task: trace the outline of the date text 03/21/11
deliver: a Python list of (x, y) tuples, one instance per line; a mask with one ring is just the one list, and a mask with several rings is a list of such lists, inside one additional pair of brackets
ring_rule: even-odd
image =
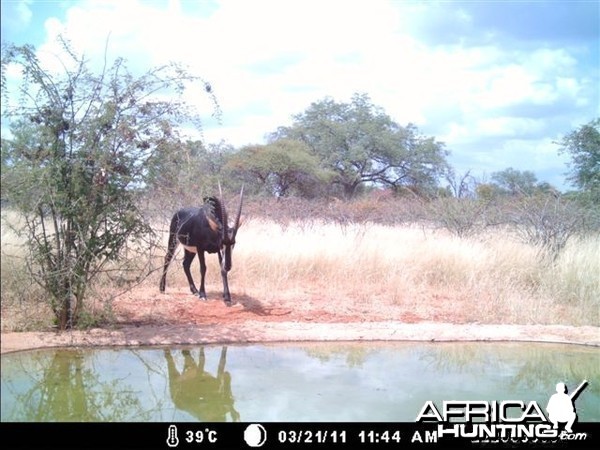
[(282, 430), (278, 432), (278, 441), (281, 443), (287, 443), (296, 444), (294, 443), (309, 444), (315, 443), (322, 444), (331, 443), (329, 444), (346, 443), (347, 439), (347, 434), (346, 430)]

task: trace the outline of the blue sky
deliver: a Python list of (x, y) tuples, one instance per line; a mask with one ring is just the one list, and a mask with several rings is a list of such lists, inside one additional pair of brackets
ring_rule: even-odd
[(265, 135), (290, 122), (292, 115), (304, 112), (310, 104), (328, 96), (347, 103), (354, 93), (366, 93), (399, 124), (415, 123), (422, 133), (444, 142), (451, 152), (450, 161), (459, 173), (468, 170), (484, 181), (493, 173), (508, 167), (533, 171), (540, 181), (547, 181), (565, 190), (566, 155), (559, 156), (555, 142), (567, 133), (600, 116), (600, 1), (507, 1), (261, 0), (1, 0), (1, 41), (34, 44), (42, 56), (58, 52), (54, 39), (60, 33), (68, 37), (79, 51), (100, 65), (109, 35), (109, 58), (126, 57), (131, 68), (141, 71), (171, 60), (182, 62), (212, 84), (223, 112), (220, 124), (211, 117), (210, 103), (198, 92), (190, 92), (189, 100), (205, 112), (204, 138), (209, 142), (225, 141), (237, 147), (253, 143), (265, 143)]

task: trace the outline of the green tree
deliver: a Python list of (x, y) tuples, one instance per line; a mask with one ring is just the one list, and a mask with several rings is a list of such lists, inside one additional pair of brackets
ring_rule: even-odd
[(447, 152), (442, 143), (436, 142), (433, 138), (421, 136), (413, 124), (403, 127), (394, 122), (382, 109), (373, 105), (367, 95), (355, 94), (350, 103), (337, 103), (330, 98), (314, 103), (303, 113), (294, 116), (294, 123), (289, 127), (282, 127), (273, 135), (274, 139), (286, 138), (303, 141), (326, 169), (336, 176), (331, 180), (340, 186), (347, 197), (353, 197), (363, 184), (377, 184), (396, 188), (407, 186), (424, 190), (433, 190), (437, 185), (437, 180), (448, 167), (446, 160)]
[(600, 204), (600, 118), (597, 118), (566, 135), (559, 143), (561, 146), (559, 153), (568, 153), (571, 157), (571, 161), (569, 165), (571, 170), (568, 179), (575, 186), (580, 189), (587, 195), (597, 204)]
[[(123, 260), (123, 248), (138, 240), (138, 248), (149, 249), (154, 247), (154, 236), (148, 220), (138, 206), (138, 195), (148, 182), (149, 170), (163, 154), (179, 144), (178, 124), (184, 122), (199, 126), (199, 118), (181, 98), (188, 82), (204, 83), (174, 63), (155, 68), (136, 78), (130, 73), (123, 59), (118, 59), (99, 73), (92, 72), (87, 61), (76, 55), (63, 40), (62, 73), (57, 73), (43, 67), (31, 46), (4, 45), (2, 49), (2, 116), (10, 121), (12, 136), (2, 140), (2, 194), (21, 215), (25, 224), (22, 230), (29, 250), (28, 268), (32, 277), (48, 293), (47, 300), (55, 313), (60, 330), (76, 326), (92, 281), (111, 270), (126, 268), (129, 261)], [(18, 81), (8, 76), (9, 68), (21, 70), (22, 76)], [(136, 279), (144, 275), (136, 272)]]
[(226, 163), (235, 152), (234, 147), (223, 141), (206, 145), (200, 140), (188, 140), (184, 142), (175, 142), (168, 146), (162, 146), (153, 160), (153, 164), (148, 168), (148, 187), (149, 197), (157, 208), (164, 209), (164, 204), (186, 204), (191, 205), (201, 203), (203, 195), (212, 190), (220, 181), (225, 189), (230, 183), (227, 177), (223, 177)]
[(293, 191), (304, 196), (309, 196), (314, 190), (316, 185), (324, 182), (327, 178), (327, 173), (319, 167), (319, 160), (302, 141), (287, 139), (280, 139), (265, 145), (258, 145), (246, 146), (230, 159), (228, 166), (229, 170), (240, 174), (249, 181), (257, 183), (268, 192), (279, 197), (286, 197)]
[(537, 177), (532, 171), (521, 171), (510, 167), (504, 170), (494, 173), (490, 176), (499, 188), (500, 192), (510, 195), (516, 196), (519, 195), (530, 195), (534, 193), (537, 188)]

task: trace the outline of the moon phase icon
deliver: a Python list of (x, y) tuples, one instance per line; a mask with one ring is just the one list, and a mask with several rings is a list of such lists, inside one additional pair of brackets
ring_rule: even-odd
[(260, 447), (265, 444), (267, 437), (266, 429), (260, 424), (251, 424), (247, 426), (244, 432), (244, 439), (249, 447)]

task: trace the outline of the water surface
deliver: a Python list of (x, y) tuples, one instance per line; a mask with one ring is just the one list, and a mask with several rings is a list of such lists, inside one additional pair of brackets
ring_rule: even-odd
[(593, 347), (527, 343), (346, 343), (208, 346), (155, 348), (46, 349), (1, 355), (1, 421), (278, 421), (414, 421), (427, 400), (441, 404), (443, 400), (510, 400), (537, 401), (544, 409), (557, 383), (564, 382), (572, 391), (585, 378), (590, 384), (575, 401), (579, 420), (585, 422), (600, 421), (600, 350)]

